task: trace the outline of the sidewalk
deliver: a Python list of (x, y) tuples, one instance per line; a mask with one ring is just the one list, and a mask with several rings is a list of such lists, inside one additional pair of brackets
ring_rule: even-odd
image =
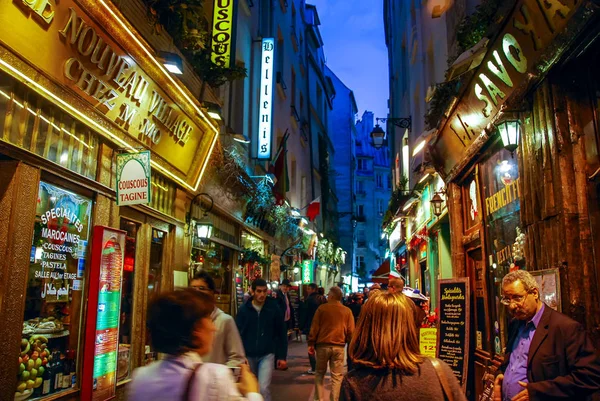
[[(271, 387), (272, 401), (313, 401), (314, 395), (314, 376), (306, 373), (310, 367), (307, 352), (307, 344), (304, 336), (301, 343), (295, 340), (289, 341), (288, 356), (287, 360), (289, 369), (285, 371), (274, 370)], [(329, 401), (330, 383), (330, 376), (328, 372), (325, 378), (325, 401)]]

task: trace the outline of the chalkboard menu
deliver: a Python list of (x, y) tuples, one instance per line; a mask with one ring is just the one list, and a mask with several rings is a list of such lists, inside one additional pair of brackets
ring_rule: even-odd
[(437, 348), (438, 358), (442, 360), (448, 364), (465, 390), (466, 386), (469, 350), (469, 338), (470, 316), (469, 312), (470, 304), (470, 296), (468, 278), (454, 278), (456, 279), (439, 280), (438, 302), (439, 308), (439, 332)]
[(299, 316), (300, 303), (299, 288), (298, 286), (292, 286), (291, 288), (290, 286), (289, 294), (292, 308), (294, 316), (294, 329), (298, 329), (299, 327), (300, 314)]

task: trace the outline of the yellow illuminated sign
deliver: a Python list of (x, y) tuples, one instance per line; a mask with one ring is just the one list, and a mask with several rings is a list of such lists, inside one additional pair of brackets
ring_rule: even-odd
[[(197, 189), (218, 135), (218, 131), (185, 89), (170, 76), (111, 5), (106, 2), (63, 0), (59, 3), (43, 0), (28, 0), (21, 3), (0, 3), (0, 40), (19, 54), (32, 65), (41, 70), (58, 83), (72, 90), (115, 124), (98, 124), (90, 112), (63, 100), (62, 93), (58, 96), (44, 86), (38, 85), (34, 76), (4, 59), (0, 61), (0, 67), (11, 74), (22, 77), (39, 91), (58, 101), (65, 109), (88, 123), (96, 130), (130, 151), (136, 151), (142, 146), (151, 150), (159, 158), (151, 164), (164, 174), (191, 190)], [(110, 20), (104, 30), (95, 23), (97, 14), (101, 14)]]
[(212, 48), (211, 61), (215, 64), (222, 67), (229, 68), (231, 64), (232, 42), (233, 0), (215, 0), (214, 3), (213, 24), (211, 50)]

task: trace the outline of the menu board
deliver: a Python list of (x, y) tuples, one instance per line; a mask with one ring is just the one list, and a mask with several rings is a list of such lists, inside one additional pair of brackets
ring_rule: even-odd
[(454, 278), (456, 279), (439, 280), (438, 301), (440, 318), (437, 348), (438, 358), (442, 360), (448, 364), (465, 390), (466, 386), (469, 350), (470, 308), (470, 296), (468, 278)]
[(293, 286), (289, 288), (289, 293), (291, 304), (292, 309), (294, 316), (294, 329), (299, 329), (300, 315), (299, 313), (300, 309), (300, 305), (299, 286)]
[(94, 241), (92, 249), (92, 258), (89, 306), (96, 305), (89, 308), (86, 335), (86, 348), (82, 394), (82, 399), (88, 399), (94, 401), (103, 401), (115, 397), (116, 393), (119, 321), (126, 232), (105, 227), (95, 226), (94, 231)]

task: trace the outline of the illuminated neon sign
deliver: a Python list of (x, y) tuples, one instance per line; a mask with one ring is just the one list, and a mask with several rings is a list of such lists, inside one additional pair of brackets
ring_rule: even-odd
[(314, 278), (314, 272), (313, 263), (315, 263), (311, 260), (304, 260), (302, 264), (302, 283), (305, 284), (309, 284), (313, 282)]
[(274, 38), (263, 38), (262, 43), (262, 52), (260, 90), (259, 109), (259, 125), (257, 147), (257, 159), (270, 159), (271, 155), (271, 148), (272, 126), (271, 122), (272, 108), (273, 76), (274, 46)]

